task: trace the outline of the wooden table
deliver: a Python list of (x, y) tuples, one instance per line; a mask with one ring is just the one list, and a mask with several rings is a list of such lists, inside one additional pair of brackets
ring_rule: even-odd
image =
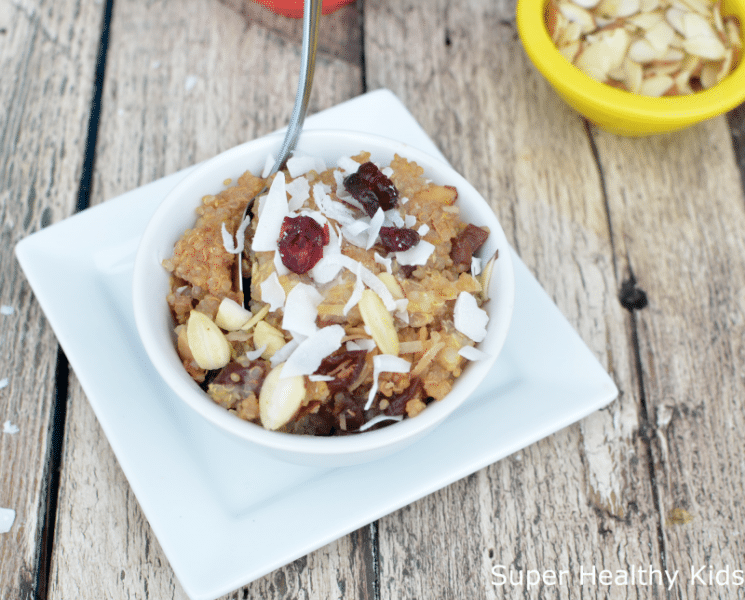
[[(477, 473), (361, 529), (231, 594), (229, 598), (742, 598), (745, 590), (735, 577), (745, 566), (745, 202), (743, 187), (745, 112), (742, 108), (679, 133), (643, 139), (622, 139), (594, 128), (565, 106), (528, 62), (516, 34), (513, 0), (366, 0), (324, 17), (311, 113), (377, 88), (389, 88), (401, 99), (455, 167), (490, 200), (517, 252), (617, 383), (621, 396), (605, 409)], [(12, 252), (18, 240), (87, 206), (94, 205), (285, 125), (291, 112), (299, 63), (300, 22), (279, 17), (248, 0), (0, 0), (0, 423), (8, 422), (0, 436), (0, 506), (17, 511), (12, 528), (0, 536), (0, 599), (185, 598)], [(497, 585), (501, 566), (540, 573), (542, 585)], [(648, 569), (680, 573), (669, 592)], [(571, 573), (552, 585), (550, 571)], [(599, 578), (604, 568), (612, 574), (610, 586)]]

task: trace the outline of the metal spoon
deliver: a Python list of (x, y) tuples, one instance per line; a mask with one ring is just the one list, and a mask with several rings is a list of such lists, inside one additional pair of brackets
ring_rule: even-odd
[[(301, 66), (296, 97), (293, 111), (286, 134), (274, 164), (270, 172), (269, 177), (277, 173), (284, 165), (297, 144), (304, 122), (310, 97), (315, 67), (318, 36), (318, 26), (320, 19), (322, 4), (322, 0), (304, 0)], [(236, 281), (239, 289), (243, 293), (243, 260), (241, 252), (238, 258)], [(267, 191), (266, 187), (247, 203), (242, 220), (250, 213), (256, 197), (260, 196)], [(244, 293), (244, 304), (248, 303)]]

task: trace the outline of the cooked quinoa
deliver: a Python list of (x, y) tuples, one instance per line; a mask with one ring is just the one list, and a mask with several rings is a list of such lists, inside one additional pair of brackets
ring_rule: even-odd
[[(367, 152), (339, 160), (337, 167), (327, 168), (316, 160), (308, 171), (307, 157), (267, 180), (248, 172), (216, 194), (203, 197), (195, 225), (176, 243), (173, 256), (162, 264), (173, 275), (167, 300), (174, 318), (177, 349), (186, 370), (215, 402), (242, 419), (273, 429), (297, 434), (342, 435), (383, 427), (420, 413), (430, 402), (444, 399), (467, 362), (465, 356), (479, 358), (474, 346), (485, 334), (484, 277), (472, 256), (488, 236), (488, 230), (461, 222), (456, 187), (432, 184), (416, 163), (396, 155), (389, 165), (373, 165)], [(190, 318), (195, 311), (224, 326), (189, 334)], [(234, 240), (248, 202), (266, 188), (270, 189), (253, 204), (251, 223), (245, 222), (245, 239)], [(244, 288), (250, 295), (246, 303), (234, 280), (238, 255), (243, 256)], [(201, 356), (220, 346), (220, 358)], [(232, 314), (229, 326), (223, 315)]]

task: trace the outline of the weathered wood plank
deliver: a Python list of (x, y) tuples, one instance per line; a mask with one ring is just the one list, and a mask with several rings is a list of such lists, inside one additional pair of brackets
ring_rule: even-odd
[[(443, 597), (490, 597), (509, 592), (491, 587), (491, 567), (500, 564), (517, 569), (570, 569), (572, 576), (563, 589), (529, 589), (526, 595), (579, 593), (579, 565), (616, 570), (661, 562), (656, 541), (658, 522), (648, 474), (646, 446), (639, 440), (640, 415), (629, 319), (617, 301), (620, 276), (616, 271), (602, 184), (584, 125), (557, 97), (526, 60), (514, 28), (514, 3), (473, 2), (463, 3), (376, 2), (365, 6), (365, 59), (369, 87), (389, 87), (399, 95), (452, 162), (490, 200), (516, 249), (618, 384), (622, 397), (608, 408), (526, 450), (385, 519), (380, 523), (381, 596), (396, 597), (403, 586), (407, 596), (425, 597), (433, 590)], [(626, 590), (615, 589), (611, 597), (626, 597)], [(428, 543), (433, 535), (444, 543)]]
[[(734, 584), (731, 571), (744, 568), (745, 544), (740, 530), (745, 516), (745, 447), (742, 440), (745, 410), (745, 239), (745, 200), (726, 120), (723, 116), (677, 134), (639, 140), (618, 139), (599, 132), (595, 135), (606, 182), (615, 244), (649, 298), (649, 306), (638, 312), (639, 342), (645, 398), (650, 420), (648, 434), (653, 441), (654, 469), (660, 502), (665, 556), (669, 569), (680, 569), (682, 581), (677, 590), (679, 598), (740, 598), (743, 586)], [(709, 565), (713, 575), (729, 566), (729, 575), (721, 574), (720, 585), (709, 586)], [(645, 173), (643, 178), (629, 178), (634, 172)]]
[[(254, 22), (247, 22), (227, 4), (194, 0), (144, 4), (136, 0), (117, 0), (114, 5), (92, 199), (94, 204), (212, 156), (235, 145), (286, 125), (295, 97), (300, 58), (299, 42)], [(50, 598), (186, 598), (139, 507), (77, 382), (73, 379), (66, 432)], [(363, 529), (260, 580), (229, 597), (275, 598), (312, 593), (314, 597), (370, 597), (371, 585), (368, 531)], [(361, 93), (360, 67), (325, 53), (319, 56), (310, 111), (315, 112)]]
[(4, 307), (0, 317), (0, 422), (9, 426), (0, 430), (0, 507), (16, 510), (15, 520), (9, 532), (0, 534), (0, 598), (31, 598), (37, 591), (37, 570), (46, 506), (50, 436), (58, 345), (13, 255), (14, 247), (23, 237), (71, 214), (75, 208), (82, 167), (102, 9), (99, 4), (70, 1), (0, 0), (0, 107), (0, 222), (0, 304)]

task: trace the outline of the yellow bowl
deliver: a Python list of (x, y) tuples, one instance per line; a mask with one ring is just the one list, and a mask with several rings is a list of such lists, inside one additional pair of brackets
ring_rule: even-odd
[[(549, 35), (545, 21), (546, 0), (517, 0), (517, 21), (518, 31), (527, 55), (539, 71), (571, 107), (602, 128), (616, 134), (631, 136), (640, 136), (679, 130), (728, 111), (745, 100), (745, 60), (741, 60), (733, 72), (712, 88), (690, 95), (653, 98), (627, 92), (596, 81), (578, 69), (562, 56)], [(722, 11), (723, 15), (736, 15), (741, 23), (745, 23), (745, 0), (724, 0)]]

